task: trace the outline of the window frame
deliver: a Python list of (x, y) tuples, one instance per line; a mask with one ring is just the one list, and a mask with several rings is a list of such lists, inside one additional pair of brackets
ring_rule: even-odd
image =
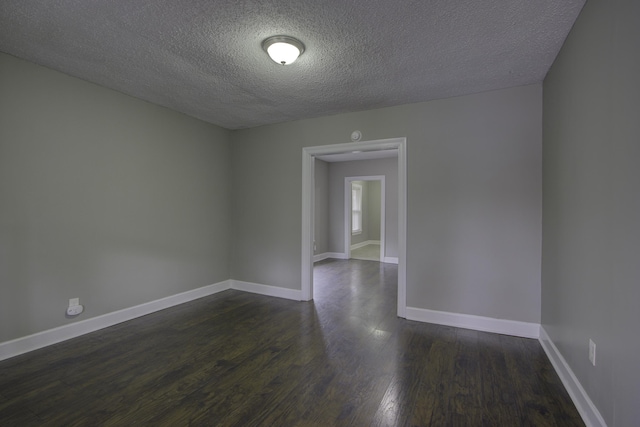
[[(363, 214), (362, 210), (363, 192), (363, 185), (359, 183), (351, 182), (351, 198), (352, 202), (351, 207), (351, 235), (358, 235), (362, 234), (363, 230)], [(357, 215), (358, 219), (357, 223), (360, 227), (355, 228), (356, 223), (355, 219)]]

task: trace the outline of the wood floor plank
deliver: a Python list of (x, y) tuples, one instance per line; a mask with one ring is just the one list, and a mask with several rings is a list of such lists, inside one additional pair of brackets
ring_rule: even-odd
[(521, 411), (521, 425), (526, 426), (554, 426), (558, 425), (549, 408), (549, 402), (543, 388), (542, 382), (537, 381), (538, 377), (535, 372), (534, 367), (530, 359), (526, 357), (527, 351), (524, 345), (524, 339), (512, 337), (500, 336), (500, 340), (504, 350), (507, 368), (514, 387), (519, 391), (515, 395), (518, 401), (518, 406)]
[[(420, 379), (427, 368), (426, 357), (434, 341), (433, 335), (424, 331), (416, 331), (418, 325), (413, 322), (404, 322), (406, 327), (399, 332), (398, 347), (401, 351), (396, 360), (395, 374), (391, 380), (372, 420), (372, 426), (391, 426), (404, 425), (406, 420), (410, 418), (416, 405), (417, 391), (420, 385)], [(438, 326), (429, 325), (430, 329)]]
[(479, 332), (478, 337), (481, 372), (482, 412), (483, 423), (487, 425), (520, 425), (522, 418), (521, 408), (518, 407), (517, 397), (518, 391), (514, 386), (510, 377), (499, 335)]
[(421, 377), (417, 392), (416, 402), (411, 419), (410, 425), (448, 425), (448, 401), (450, 397), (456, 346), (455, 329), (450, 327), (440, 327), (436, 338), (431, 346), (427, 356), (427, 368)]
[(36, 425), (42, 422), (30, 409), (28, 403), (23, 399), (16, 399), (10, 400), (1, 395), (0, 396), (0, 419), (3, 425)]
[(537, 341), (403, 320), (396, 317), (397, 265), (357, 260), (327, 260), (316, 264), (314, 271), (315, 296), (313, 302), (299, 302), (229, 290), (0, 362), (0, 426), (120, 426), (124, 425), (191, 426), (439, 426), (584, 425), (567, 394)]
[(448, 403), (448, 425), (478, 425), (482, 417), (482, 402), (481, 395), (478, 391), (478, 386), (481, 382), (481, 375), (479, 362), (478, 339), (478, 331), (456, 329), (456, 347), (453, 365), (453, 370)]
[(522, 344), (528, 354), (532, 356), (530, 362), (532, 369), (532, 374), (537, 382), (539, 387), (538, 392), (544, 396), (545, 402), (545, 406), (539, 410), (544, 412), (548, 411), (555, 420), (556, 425), (564, 427), (575, 427), (584, 426), (583, 421), (578, 417), (574, 416), (575, 407), (572, 402), (571, 399), (557, 374), (548, 360), (544, 351), (537, 342), (530, 340), (523, 340)]

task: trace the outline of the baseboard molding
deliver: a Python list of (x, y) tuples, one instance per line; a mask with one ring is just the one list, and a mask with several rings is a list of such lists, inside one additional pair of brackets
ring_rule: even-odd
[(314, 255), (314, 263), (317, 262), (327, 259), (331, 258), (332, 259), (347, 259), (346, 255), (345, 253), (329, 252), (324, 252), (326, 253), (318, 254)]
[(362, 242), (352, 245), (351, 245), (350, 249), (353, 250), (366, 246), (370, 244), (381, 244), (381, 241), (379, 240), (368, 240), (363, 242)]
[(0, 343), (0, 360), (4, 360), (9, 358), (70, 339), (139, 317), (180, 304), (220, 292), (231, 288), (231, 280), (221, 282), (145, 303), (55, 328), (5, 342)]
[(235, 280), (231, 280), (231, 288), (238, 290), (267, 296), (271, 296), (298, 301), (302, 301), (302, 291), (293, 289), (272, 286), (254, 283)]
[(579, 381), (566, 361), (546, 332), (541, 325), (539, 341), (544, 350), (581, 416), (587, 427), (606, 427), (606, 423), (599, 412), (597, 408), (591, 400)]
[(313, 257), (313, 262), (315, 263), (329, 258), (329, 254), (327, 253), (323, 253), (319, 254), (315, 254)]
[(439, 311), (425, 309), (412, 307), (406, 307), (406, 318), (410, 320), (456, 327), (475, 330), (495, 333), (528, 338), (539, 338), (540, 325), (536, 323), (532, 323), (479, 316)]
[(316, 254), (314, 255), (313, 260), (314, 263), (325, 260), (325, 259), (334, 258), (330, 252), (324, 252), (326, 253)]
[[(326, 253), (318, 254), (314, 255), (313, 263), (315, 263), (327, 259), (347, 259), (346, 254), (342, 253), (328, 252), (324, 252)], [(397, 257), (385, 257), (383, 262), (385, 263), (398, 264), (399, 262)]]

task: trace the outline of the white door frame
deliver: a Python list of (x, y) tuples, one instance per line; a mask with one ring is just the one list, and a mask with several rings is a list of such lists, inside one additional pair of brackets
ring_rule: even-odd
[(302, 227), (301, 250), (301, 284), (302, 300), (308, 301), (313, 299), (313, 253), (314, 231), (314, 181), (315, 177), (314, 164), (315, 157), (321, 155), (351, 153), (361, 151), (372, 151), (398, 149), (398, 298), (397, 315), (402, 318), (406, 318), (406, 246), (407, 224), (407, 160), (406, 137), (380, 140), (355, 142), (311, 147), (304, 147), (302, 151)]
[(351, 186), (353, 181), (380, 181), (381, 185), (381, 190), (380, 223), (380, 262), (384, 262), (385, 256), (385, 232), (386, 216), (385, 208), (386, 204), (385, 195), (385, 175), (380, 175), (378, 176), (365, 176), (345, 177), (344, 204), (344, 240), (345, 254), (347, 259), (351, 258), (352, 215)]

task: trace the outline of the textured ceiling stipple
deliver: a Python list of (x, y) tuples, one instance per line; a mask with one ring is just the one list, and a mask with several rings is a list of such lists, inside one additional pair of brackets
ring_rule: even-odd
[[(545, 76), (582, 7), (585, 0), (415, 0), (411, 1), (371, 0), (181, 0), (121, 0), (99, 1), (73, 0), (1, 0), (0, 5), (0, 51), (1, 51), (181, 112), (232, 130), (300, 119), (436, 99), (540, 82)], [(293, 64), (279, 67), (260, 48), (264, 38), (281, 34), (292, 36), (304, 42), (307, 51)]]

